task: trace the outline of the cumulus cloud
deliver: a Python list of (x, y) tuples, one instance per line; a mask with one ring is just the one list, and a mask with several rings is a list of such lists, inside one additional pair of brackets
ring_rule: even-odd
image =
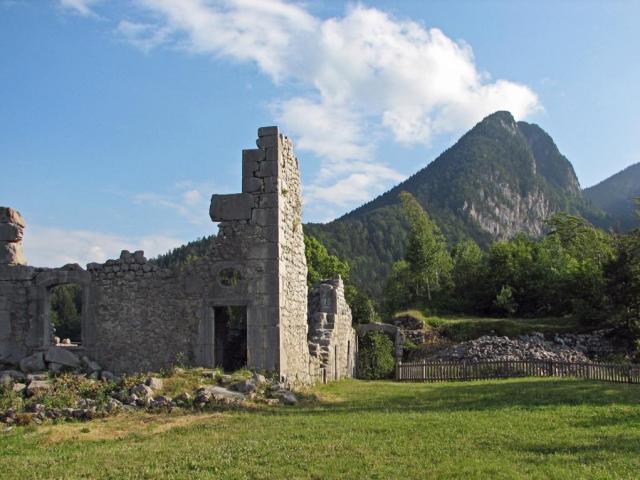
[[(341, 203), (347, 197), (360, 199), (361, 193), (387, 187), (401, 175), (389, 167), (375, 171), (375, 144), (388, 139), (403, 145), (428, 144), (435, 136), (464, 130), (495, 110), (510, 110), (518, 120), (540, 109), (537, 95), (526, 85), (503, 79), (494, 79), (477, 67), (471, 46), (450, 38), (438, 28), (429, 28), (414, 21), (396, 18), (381, 10), (357, 4), (348, 8), (342, 16), (325, 19), (315, 17), (301, 5), (278, 0), (137, 0), (145, 23), (121, 22), (117, 31), (134, 45), (146, 51), (164, 44), (190, 51), (254, 64), (277, 85), (285, 85), (298, 93), (272, 103), (274, 118), (295, 138), (298, 149), (311, 151), (325, 159), (325, 178), (314, 181), (307, 189), (307, 194), (317, 199), (321, 188), (343, 184), (349, 179), (356, 182), (353, 193), (327, 197), (328, 202)], [(326, 170), (335, 170), (338, 162), (354, 161), (362, 168), (357, 171), (352, 167), (327, 181)]]
[(49, 267), (57, 267), (70, 263), (77, 263), (84, 267), (89, 262), (103, 262), (110, 258), (118, 258), (122, 250), (144, 250), (147, 257), (151, 258), (185, 243), (184, 239), (161, 235), (151, 235), (128, 238), (120, 235), (80, 230), (69, 230), (31, 225), (25, 233), (24, 244), (25, 255), (30, 265)]
[(59, 0), (59, 4), (62, 9), (72, 12), (81, 16), (88, 17), (97, 17), (97, 14), (91, 8), (102, 0)]
[(208, 216), (208, 211), (211, 192), (216, 191), (221, 194), (221, 189), (215, 189), (211, 184), (197, 184), (190, 181), (182, 181), (175, 185), (171, 192), (167, 193), (145, 192), (134, 194), (132, 197), (133, 202), (137, 204), (166, 209), (176, 213), (194, 225), (202, 225), (209, 224), (210, 220)]

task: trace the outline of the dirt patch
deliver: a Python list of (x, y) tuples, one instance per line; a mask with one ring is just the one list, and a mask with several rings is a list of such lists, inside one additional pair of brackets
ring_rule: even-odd
[(42, 433), (46, 438), (46, 444), (54, 444), (71, 440), (79, 440), (94, 441), (123, 439), (131, 435), (140, 435), (144, 436), (164, 433), (176, 428), (186, 427), (212, 420), (220, 421), (225, 415), (221, 413), (204, 413), (202, 414), (178, 414), (174, 415), (134, 414), (121, 415), (109, 418), (86, 423), (60, 424), (44, 428)]

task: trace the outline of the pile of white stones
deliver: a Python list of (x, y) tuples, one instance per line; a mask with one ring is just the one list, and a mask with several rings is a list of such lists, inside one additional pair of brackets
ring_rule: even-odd
[(474, 340), (457, 344), (430, 356), (429, 360), (446, 361), (517, 361), (527, 360), (567, 362), (576, 362), (581, 363), (590, 361), (585, 353), (567, 345), (546, 340), (542, 333), (534, 333), (527, 336), (522, 336), (517, 339), (511, 339), (507, 337), (484, 336)]

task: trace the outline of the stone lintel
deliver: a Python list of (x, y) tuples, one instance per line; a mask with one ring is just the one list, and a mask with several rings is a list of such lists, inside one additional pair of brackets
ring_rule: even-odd
[(251, 219), (251, 212), (253, 205), (253, 197), (247, 193), (240, 193), (238, 194), (212, 195), (210, 209), (210, 218), (215, 222), (237, 220), (247, 220)]

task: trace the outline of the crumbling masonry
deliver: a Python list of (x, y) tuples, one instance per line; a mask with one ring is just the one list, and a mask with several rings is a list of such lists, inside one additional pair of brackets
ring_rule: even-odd
[(146, 260), (142, 251), (131, 253), (124, 250), (118, 260), (88, 264), (86, 270), (75, 264), (53, 269), (27, 266), (21, 251), (22, 233), (26, 223), (14, 209), (0, 207), (0, 363), (18, 363), (28, 356), (37, 366), (51, 345), (50, 298), (51, 288), (72, 282), (82, 286), (82, 342), (67, 348), (80, 356), (85, 355), (114, 373), (157, 370), (180, 363), (206, 367), (234, 365), (264, 371), (276, 372), (290, 382), (307, 382), (353, 376), (357, 344), (349, 308), (344, 299), (344, 288), (340, 279), (327, 281), (313, 287), (308, 298), (307, 274), (301, 218), (301, 189), (298, 162), (294, 155), (291, 140), (279, 133), (277, 127), (265, 127), (258, 130), (257, 148), (242, 151), (242, 194), (212, 195), (210, 218), (220, 224), (216, 241), (206, 256), (189, 265), (173, 269), (161, 268)]

